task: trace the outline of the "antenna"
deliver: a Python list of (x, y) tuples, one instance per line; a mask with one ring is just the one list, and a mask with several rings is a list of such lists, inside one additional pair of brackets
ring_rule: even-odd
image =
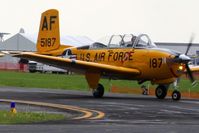
[(0, 42), (3, 42), (5, 40), (3, 39), (4, 35), (9, 35), (11, 33), (6, 33), (0, 32)]

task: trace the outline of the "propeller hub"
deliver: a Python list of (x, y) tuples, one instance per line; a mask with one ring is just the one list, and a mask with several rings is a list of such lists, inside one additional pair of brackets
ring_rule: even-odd
[(178, 58), (183, 62), (187, 62), (191, 61), (191, 58), (188, 56), (184, 54), (181, 54), (181, 56), (180, 54)]

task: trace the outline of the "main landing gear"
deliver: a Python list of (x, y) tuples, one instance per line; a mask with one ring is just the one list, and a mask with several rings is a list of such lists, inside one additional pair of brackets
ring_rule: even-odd
[(156, 97), (159, 99), (164, 99), (165, 98), (167, 94), (168, 86), (166, 85), (160, 85), (156, 88), (155, 93)]
[[(155, 93), (156, 97), (159, 99), (164, 99), (166, 97), (167, 93), (167, 92), (169, 85), (160, 85), (156, 88)], [(176, 90), (174, 90), (172, 94), (172, 99), (176, 101), (181, 99), (181, 95), (180, 91)]]
[(96, 98), (102, 98), (104, 94), (104, 89), (103, 85), (99, 84), (98, 84), (97, 88), (93, 90), (93, 96)]

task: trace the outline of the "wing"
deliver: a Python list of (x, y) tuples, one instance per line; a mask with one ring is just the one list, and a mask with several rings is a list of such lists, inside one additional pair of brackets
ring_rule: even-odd
[(112, 76), (112, 75), (120, 77), (127, 77), (140, 75), (141, 72), (139, 70), (131, 68), (122, 67), (110, 65), (84, 61), (76, 60), (65, 58), (51, 56), (38, 54), (29, 52), (22, 52), (21, 54), (17, 54), (13, 56), (22, 58), (39, 62), (50, 65), (60, 68), (73, 71), (76, 72), (84, 73), (87, 71), (94, 71), (99, 72), (104, 76)]

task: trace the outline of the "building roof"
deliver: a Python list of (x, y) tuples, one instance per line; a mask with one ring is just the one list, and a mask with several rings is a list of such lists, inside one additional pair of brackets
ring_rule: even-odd
[(35, 43), (31, 40), (27, 38), (20, 33), (18, 33), (13, 36), (9, 38), (1, 43), (0, 48), (2, 50), (6, 50), (21, 51), (34, 51), (36, 50)]
[[(181, 43), (167, 42), (155, 42), (156, 45), (161, 45), (174, 46), (186, 46), (190, 43)], [(192, 46), (196, 46), (199, 47), (199, 43), (192, 43)]]
[[(61, 44), (64, 45), (80, 46), (84, 45), (93, 44), (91, 43), (95, 42), (86, 36), (74, 36), (64, 35), (66, 36), (61, 36)], [(30, 40), (36, 44), (38, 36), (37, 34), (29, 34), (25, 33), (25, 34), (20, 33), (21, 35)]]
[[(178, 43), (164, 42), (156, 42), (154, 43), (158, 46), (157, 47), (170, 49), (183, 53), (185, 53), (188, 47), (188, 43)], [(199, 51), (199, 44), (197, 43), (192, 43), (192, 44), (189, 50), (188, 55), (198, 55)]]
[[(22, 51), (36, 51), (36, 47), (37, 37), (39, 35), (35, 34), (19, 33), (18, 33), (14, 35), (2, 42), (0, 42), (0, 50), (5, 50)], [(61, 36), (61, 44), (64, 45), (80, 46), (85, 45), (89, 45), (93, 43), (95, 41), (93, 41), (89, 38), (85, 36), (71, 36), (65, 35), (67, 36)]]

